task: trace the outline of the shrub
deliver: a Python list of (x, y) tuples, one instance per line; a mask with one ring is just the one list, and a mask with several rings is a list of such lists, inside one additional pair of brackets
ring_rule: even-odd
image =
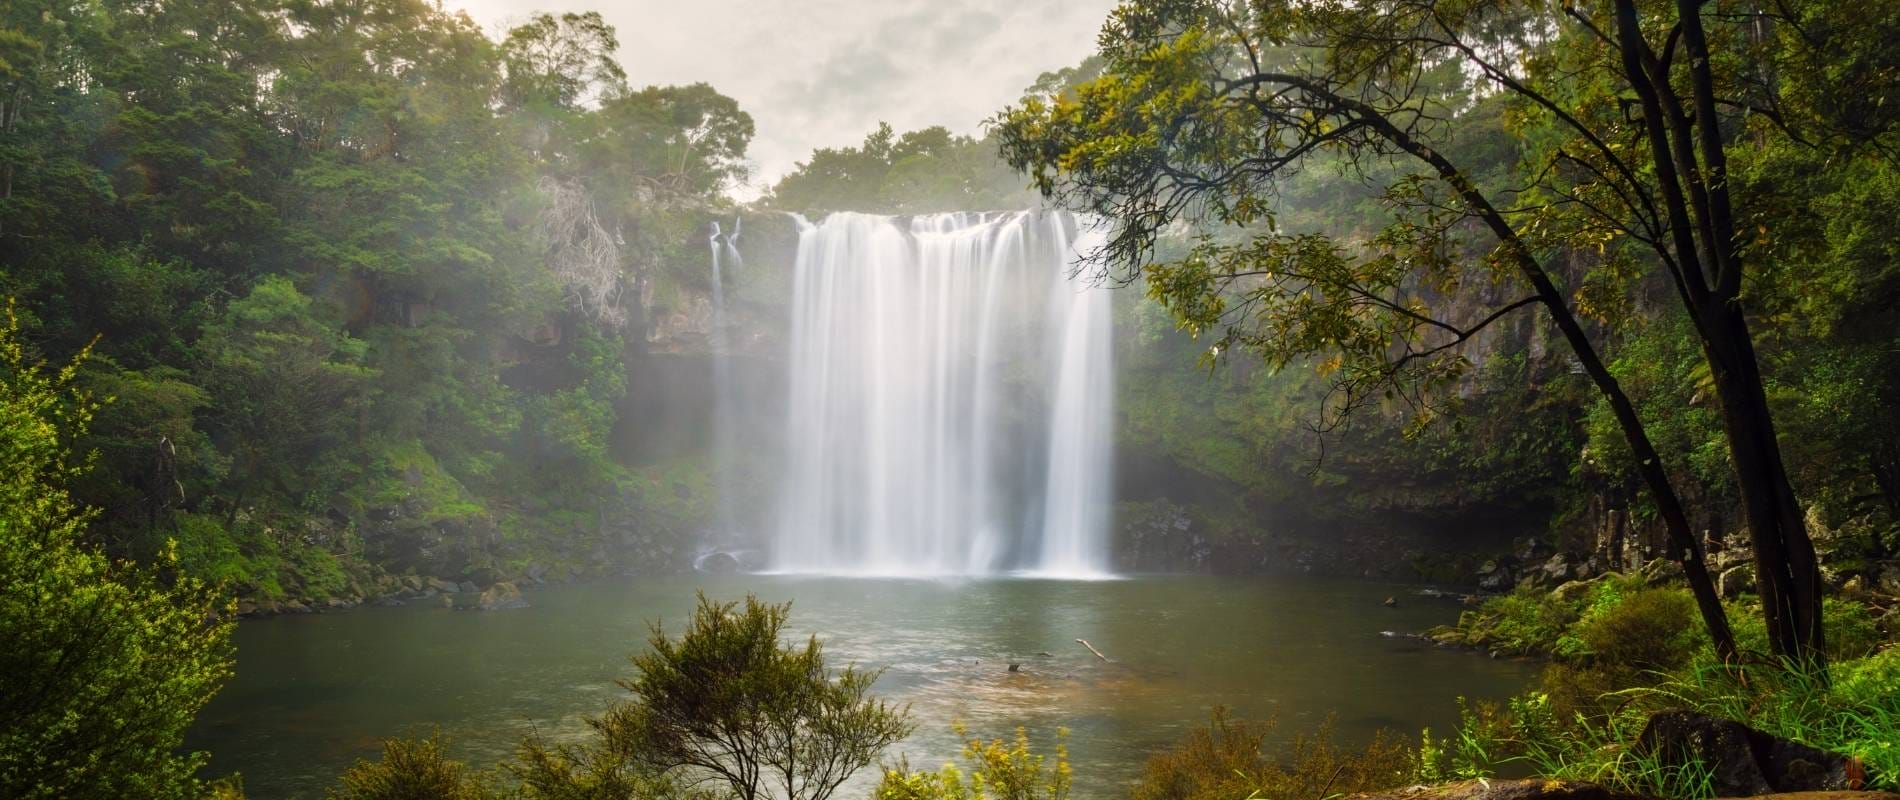
[(1072, 783), (1072, 774), (1065, 747), (1059, 741), (1068, 732), (1059, 730), (1051, 764), (1048, 757), (1031, 750), (1026, 730), (1018, 727), (1013, 743), (998, 739), (986, 741), (968, 735), (967, 731), (959, 722), (954, 728), (965, 740), (963, 755), (971, 770), (967, 775), (954, 764), (946, 764), (936, 772), (919, 772), (910, 770), (907, 762), (885, 767), (882, 781), (874, 793), (875, 800), (1068, 800)]
[(1565, 636), (1567, 657), (1545, 670), (1544, 688), (1560, 714), (1604, 712), (1608, 693), (1632, 687), (1650, 685), (1664, 679), (1667, 672), (1688, 665), (1705, 641), (1691, 598), (1685, 592), (1671, 589), (1641, 589), (1625, 594), (1608, 587), (1600, 592), (1574, 628)]
[(1274, 724), (1230, 720), (1225, 710), (1216, 708), (1207, 726), (1191, 732), (1174, 748), (1149, 758), (1140, 780), (1131, 793), (1132, 800), (1233, 800), (1246, 797), (1282, 798), (1289, 797), (1320, 798), (1392, 788), (1413, 779), (1418, 772), (1418, 756), (1412, 748), (1381, 731), (1362, 749), (1343, 748), (1335, 743), (1330, 719), (1312, 733), (1297, 735), (1278, 758), (1270, 757), (1262, 748)]
[(636, 769), (628, 769), (624, 758), (605, 749), (550, 745), (532, 737), (522, 744), (515, 761), (504, 768), (519, 781), (519, 796), (524, 800), (656, 800), (695, 797), (666, 780)]
[(83, 434), (97, 405), (74, 385), (76, 365), (52, 372), (27, 358), (11, 308), (0, 321), (0, 699), (0, 796), (11, 798), (170, 798), (202, 796), (204, 789), (195, 776), (205, 756), (181, 751), (184, 730), (230, 672), (229, 621), (217, 621), (222, 604), (195, 578), (166, 578), (161, 572), (176, 572), (175, 548), (166, 547), (158, 569), (113, 561), (82, 541), (93, 513), (78, 507), (66, 489), (88, 462), (72, 458), (71, 443)]
[(359, 761), (342, 775), (339, 788), (328, 793), (330, 800), (485, 800), (492, 796), (464, 764), (447, 758), (438, 732), (427, 739), (414, 741), (391, 739), (384, 742), (381, 761)]
[[(1872, 612), (1862, 603), (1846, 598), (1828, 597), (1823, 600), (1823, 628), (1825, 635), (1829, 662), (1859, 659), (1872, 654), (1883, 638)], [(1730, 618), (1738, 620), (1735, 631), (1738, 644), (1744, 651), (1765, 654), (1770, 652), (1765, 626), (1757, 603), (1752, 600), (1731, 611)]]
[(703, 595), (685, 634), (674, 640), (655, 625), (650, 652), (631, 658), (636, 675), (619, 683), (635, 697), (591, 721), (599, 740), (592, 754), (570, 754), (593, 771), (679, 779), (682, 784), (723, 783), (739, 798), (756, 798), (770, 794), (788, 800), (825, 800), (857, 770), (871, 763), (886, 747), (910, 733), (909, 711), (866, 696), (881, 671), (828, 670), (818, 640), (813, 636), (801, 647), (780, 645), (790, 606), (765, 604), (748, 595), (743, 604), (711, 602)]
[(1713, 795), (1709, 772), (1699, 764), (1669, 767), (1635, 753), (1630, 746), (1652, 714), (1665, 709), (1683, 709), (1740, 721), (1770, 734), (1863, 760), (1873, 789), (1892, 789), (1900, 772), (1900, 710), (1900, 656), (1890, 651), (1864, 659), (1834, 663), (1831, 684), (1804, 672), (1762, 662), (1730, 667), (1713, 663), (1712, 654), (1704, 652), (1702, 661), (1651, 681), (1654, 685), (1615, 689), (1600, 696), (1596, 714), (1565, 713), (1547, 692), (1532, 692), (1511, 701), (1507, 711), (1467, 706), (1460, 732), (1460, 752), (1471, 756), (1475, 774), (1487, 774), (1506, 764), (1523, 764), (1539, 776), (1593, 781), (1613, 789), (1650, 796), (1695, 800)]

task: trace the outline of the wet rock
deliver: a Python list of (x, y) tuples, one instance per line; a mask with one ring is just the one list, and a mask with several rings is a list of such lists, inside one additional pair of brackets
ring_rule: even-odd
[(549, 571), (548, 567), (542, 564), (534, 563), (529, 565), (525, 571), (525, 575), (528, 580), (534, 583), (539, 584), (544, 582)]
[(1872, 587), (1877, 592), (1890, 595), (1900, 595), (1900, 561), (1885, 561), (1879, 563), (1879, 568)]
[(1457, 601), (1461, 602), (1468, 596), (1464, 593), (1431, 588), (1416, 590), (1415, 595), (1419, 597), (1441, 600)]
[(296, 600), (291, 600), (284, 603), (280, 609), (281, 613), (292, 614), (303, 614), (312, 613), (313, 610), (300, 601)]
[(1516, 581), (1508, 565), (1493, 560), (1487, 562), (1480, 568), (1479, 573), (1478, 585), (1480, 589), (1491, 592), (1505, 592), (1510, 590), (1516, 585)]
[(1383, 601), (1383, 605), (1387, 607), (1397, 607), (1398, 603), (1395, 597), (1389, 596)]
[(440, 578), (431, 577), (426, 580), (426, 587), (438, 593), (447, 594), (452, 594), (461, 591), (457, 584)]
[(1537, 537), (1522, 537), (1514, 541), (1512, 554), (1517, 561), (1526, 564), (1533, 563), (1551, 554), (1551, 548)]
[(1667, 766), (1679, 767), (1698, 762), (1712, 772), (1711, 779), (1715, 795), (1722, 797), (1752, 796), (1780, 792), (1857, 789), (1859, 768), (1846, 757), (1767, 734), (1735, 721), (1687, 711), (1662, 711), (1651, 717), (1635, 744), (1635, 752)]
[(256, 616), (260, 613), (258, 604), (250, 600), (240, 600), (236, 605), (236, 614), (243, 617)]
[(1550, 557), (1541, 567), (1541, 571), (1545, 579), (1554, 584), (1561, 584), (1572, 580), (1578, 577), (1576, 564), (1568, 554), (1559, 553)]
[(1682, 579), (1683, 574), (1681, 565), (1673, 560), (1658, 558), (1651, 560), (1644, 565), (1640, 572), (1646, 583), (1651, 586), (1675, 582)]
[(529, 605), (522, 593), (513, 583), (505, 582), (498, 582), (481, 594), (478, 606), (481, 610), (487, 611), (518, 608), (524, 608)]
[(1601, 581), (1601, 577), (1595, 579), (1566, 582), (1556, 587), (1549, 593), (1552, 600), (1567, 603), (1577, 602), (1587, 599)]
[(472, 581), (465, 580), (457, 583), (457, 590), (462, 593), (473, 594), (480, 592), (480, 587)]
[(400, 578), (401, 585), (407, 590), (412, 593), (420, 593), (425, 589), (426, 585), (424, 581), (419, 577), (414, 575), (407, 575)]
[(1756, 592), (1755, 570), (1752, 564), (1740, 564), (1728, 568), (1720, 573), (1717, 579), (1718, 594), (1725, 599), (1732, 599), (1743, 594)]

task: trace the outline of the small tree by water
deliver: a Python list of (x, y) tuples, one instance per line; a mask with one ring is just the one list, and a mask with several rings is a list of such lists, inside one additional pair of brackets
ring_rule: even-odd
[(632, 658), (636, 675), (619, 683), (635, 696), (592, 722), (608, 752), (622, 753), (646, 771), (694, 787), (722, 786), (742, 800), (775, 797), (791, 800), (826, 800), (855, 772), (873, 762), (888, 746), (912, 732), (908, 709), (869, 697), (868, 691), (882, 670), (827, 669), (819, 640), (812, 636), (801, 646), (780, 644), (790, 604), (766, 604), (749, 595), (742, 603), (715, 603), (703, 596), (684, 634), (672, 639), (656, 624), (650, 642), (652, 651)]

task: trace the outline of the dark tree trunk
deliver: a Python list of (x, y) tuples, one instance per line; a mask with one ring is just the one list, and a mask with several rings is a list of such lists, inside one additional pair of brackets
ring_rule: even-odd
[(1825, 680), (1818, 563), (1779, 451), (1752, 340), (1741, 306), (1745, 265), (1738, 248), (1734, 211), (1729, 194), (1726, 152), (1718, 112), (1715, 84), (1700, 0), (1676, 0), (1677, 28), (1685, 52), (1688, 96), (1678, 94), (1673, 69), (1646, 41), (1636, 0), (1616, 0), (1617, 37), (1624, 75), (1640, 100), (1643, 128), (1668, 229), (1668, 243), (1656, 243), (1700, 339), (1722, 408), (1725, 429), (1755, 556), (1764, 615), (1773, 652)]
[(1816, 671), (1825, 664), (1824, 632), (1821, 625), (1822, 585), (1817, 557), (1805, 526), (1805, 519), (1784, 466), (1746, 320), (1732, 302), (1712, 302), (1702, 309), (1699, 327), (1721, 405), (1724, 426), (1755, 557), (1758, 584), (1770, 643), (1776, 654), (1801, 662)]

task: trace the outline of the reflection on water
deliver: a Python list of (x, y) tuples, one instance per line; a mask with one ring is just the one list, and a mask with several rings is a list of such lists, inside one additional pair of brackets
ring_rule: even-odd
[[(1283, 734), (1313, 726), (1332, 713), (1345, 737), (1361, 740), (1383, 726), (1411, 734), (1424, 725), (1444, 730), (1455, 721), (1455, 696), (1504, 697), (1527, 683), (1532, 667), (1380, 636), (1382, 630), (1417, 630), (1456, 618), (1456, 605), (1409, 597), (1402, 587), (1354, 581), (1161, 577), (1089, 582), (1004, 579), (953, 581), (843, 579), (784, 576), (687, 576), (561, 587), (531, 595), (533, 608), (493, 612), (461, 612), (413, 607), (246, 622), (238, 627), (238, 674), (201, 717), (188, 744), (212, 751), (214, 773), (241, 772), (251, 798), (316, 797), (354, 759), (374, 756), (381, 737), (425, 735), (438, 724), (457, 755), (483, 766), (502, 760), (530, 730), (557, 738), (583, 735), (582, 721), (624, 693), (613, 683), (655, 619), (677, 631), (701, 588), (715, 599), (736, 599), (751, 591), (767, 601), (794, 601), (791, 627), (820, 636), (834, 662), (889, 667), (875, 688), (879, 695), (911, 704), (920, 727), (890, 758), (904, 753), (914, 767), (934, 767), (959, 753), (949, 721), (962, 718), (976, 734), (1005, 737), (1019, 725), (1045, 745), (1058, 726), (1069, 727), (1078, 798), (1116, 797), (1146, 756), (1206, 719), (1210, 705), (1226, 704), (1243, 717), (1278, 716)], [(1074, 640), (1086, 639), (1110, 658), (1103, 663)], [(1388, 609), (1380, 601), (1396, 593), (1404, 603)], [(859, 776), (866, 787), (876, 778), (872, 768)]]

